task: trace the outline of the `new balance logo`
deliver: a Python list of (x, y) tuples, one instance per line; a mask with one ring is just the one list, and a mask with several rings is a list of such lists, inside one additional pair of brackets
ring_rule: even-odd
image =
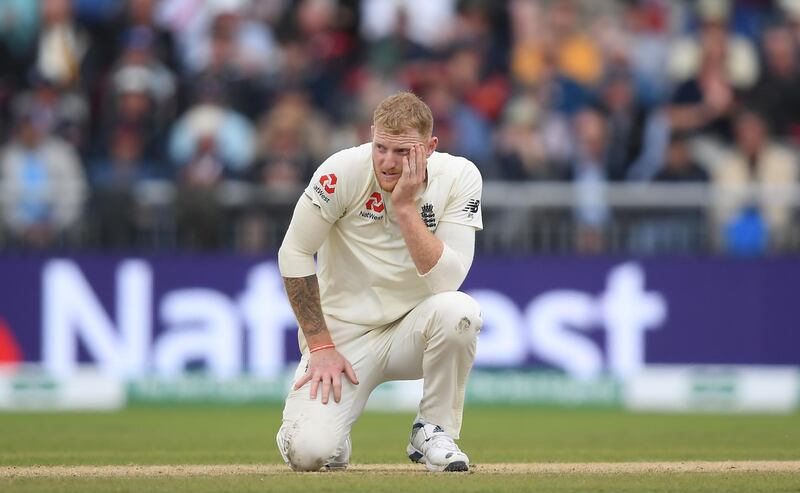
[(474, 214), (478, 212), (480, 203), (480, 200), (476, 199), (470, 199), (466, 205), (463, 209), (463, 211), (469, 213)]

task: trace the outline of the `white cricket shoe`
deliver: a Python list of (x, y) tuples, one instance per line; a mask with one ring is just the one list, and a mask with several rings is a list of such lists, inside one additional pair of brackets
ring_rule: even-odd
[(407, 455), (413, 462), (424, 463), (429, 471), (465, 472), (469, 470), (469, 460), (466, 454), (461, 451), (450, 436), (446, 434), (442, 427), (430, 423), (418, 422), (413, 425), (409, 443), (407, 447)]
[[(322, 470), (344, 470), (348, 467), (352, 449), (350, 436), (349, 433), (345, 439), (344, 446), (341, 453), (323, 466)], [(282, 434), (283, 428), (280, 428), (276, 436), (276, 440), (278, 448), (284, 462), (291, 468), (287, 453), (287, 444), (285, 439)]]

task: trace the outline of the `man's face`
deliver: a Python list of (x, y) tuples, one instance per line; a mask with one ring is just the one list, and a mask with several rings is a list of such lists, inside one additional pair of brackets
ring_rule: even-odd
[(415, 130), (407, 130), (400, 134), (396, 135), (389, 133), (378, 127), (373, 127), (372, 160), (375, 174), (381, 188), (387, 192), (392, 192), (400, 177), (402, 172), (404, 158), (408, 158), (411, 146), (422, 144), (425, 148), (426, 158), (430, 156), (435, 149), (437, 142), (437, 137), (424, 138)]

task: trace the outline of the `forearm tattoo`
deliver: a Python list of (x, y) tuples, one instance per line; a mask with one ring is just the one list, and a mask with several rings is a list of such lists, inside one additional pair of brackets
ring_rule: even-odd
[(286, 292), (289, 300), (298, 322), (304, 334), (307, 338), (327, 331), (321, 308), (318, 280), (316, 275), (309, 276), (300, 278), (283, 278)]

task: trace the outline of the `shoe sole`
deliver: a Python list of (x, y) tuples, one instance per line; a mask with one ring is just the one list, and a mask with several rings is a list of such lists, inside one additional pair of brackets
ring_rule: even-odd
[(469, 468), (467, 464), (463, 461), (456, 461), (447, 465), (444, 469), (444, 471), (449, 472), (468, 472)]
[(276, 441), (278, 448), (280, 454), (285, 464), (289, 465), (289, 462), (286, 451), (284, 449), (284, 444), (282, 440), (281, 431), (279, 430), (276, 436)]
[(463, 461), (455, 461), (444, 466), (439, 466), (429, 463), (422, 453), (414, 448), (408, 447), (414, 451), (407, 455), (412, 462), (424, 464), (429, 471), (434, 472), (469, 472), (469, 467), (467, 463)]

